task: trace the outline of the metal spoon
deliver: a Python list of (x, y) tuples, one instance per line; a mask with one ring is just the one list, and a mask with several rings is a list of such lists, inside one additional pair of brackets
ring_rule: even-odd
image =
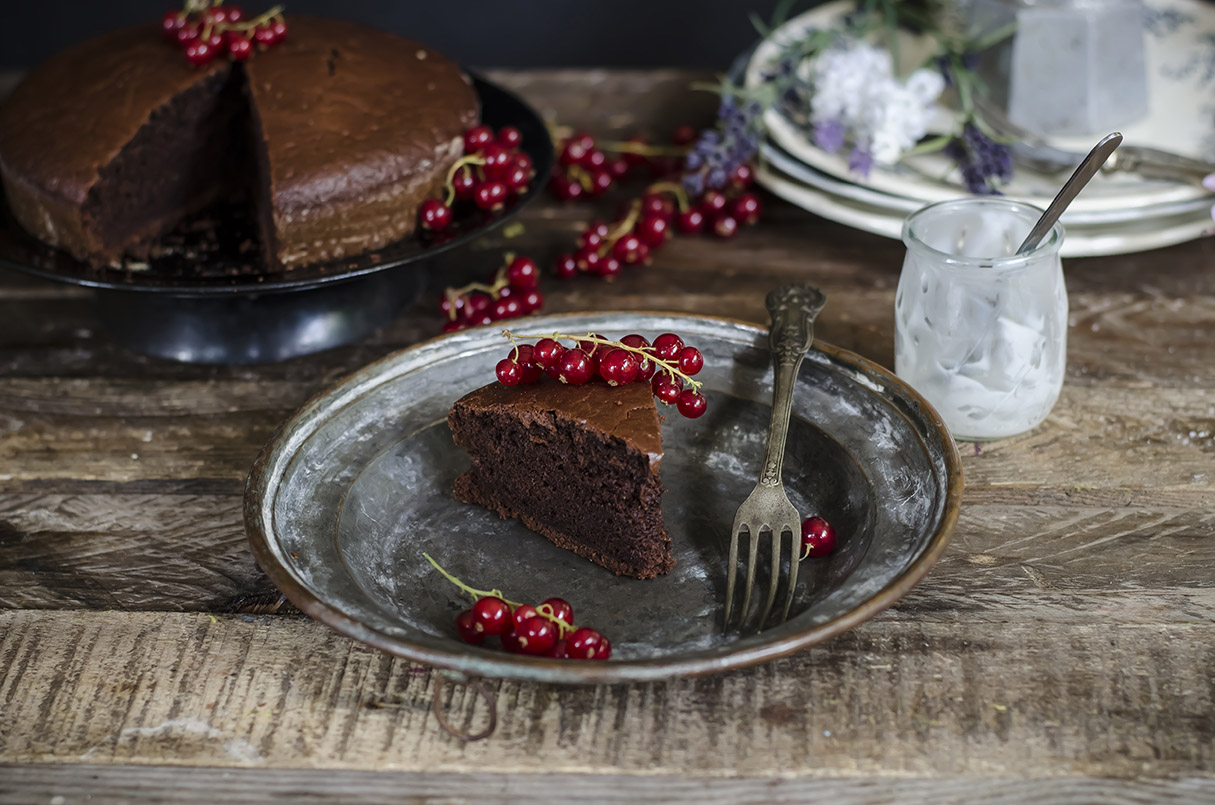
[(1062, 214), (1074, 199), (1100, 169), (1121, 143), (1123, 139), (1121, 133), (1114, 132), (1101, 139), (1085, 157), (1035, 224), (1018, 249), (1016, 255), (1023, 255), (1033, 250), (1049, 232)]

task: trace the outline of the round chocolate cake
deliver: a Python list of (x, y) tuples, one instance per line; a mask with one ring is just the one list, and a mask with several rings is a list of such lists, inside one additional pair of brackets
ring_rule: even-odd
[(478, 120), (478, 100), (467, 76), (450, 60), (419, 44), (391, 34), (336, 20), (292, 16), (288, 39), (242, 63), (221, 60), (197, 69), (151, 25), (94, 38), (62, 53), (35, 69), (0, 107), (0, 176), (14, 217), (35, 237), (98, 265), (112, 264), (125, 254), (140, 255), (159, 236), (214, 200), (247, 198), (259, 221), (268, 269), (274, 270), (345, 257), (384, 246), (415, 231), (418, 204), (441, 189), (448, 169), (461, 154), (463, 132)]

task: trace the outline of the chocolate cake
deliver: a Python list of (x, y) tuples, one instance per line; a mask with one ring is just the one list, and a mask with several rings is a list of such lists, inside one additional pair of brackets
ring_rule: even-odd
[(221, 60), (201, 69), (192, 67), (178, 48), (165, 42), (157, 25), (128, 29), (92, 39), (62, 53), (35, 69), (0, 107), (0, 176), (14, 216), (33, 236), (99, 265), (145, 250), (148, 242), (216, 198), (246, 195), (256, 207), (270, 268), (287, 268), (352, 255), (379, 247), (414, 232), (417, 206), (441, 187), (447, 170), (460, 154), (463, 131), (477, 122), (479, 105), (468, 78), (450, 60), (410, 40), (345, 22), (292, 15), (288, 39), (242, 64)]
[(555, 543), (621, 575), (647, 579), (669, 572), (674, 562), (661, 511), (662, 489), (659, 474), (662, 456), (660, 421), (649, 383), (635, 383), (614, 388), (601, 383), (573, 385), (545, 381), (510, 387), (495, 383), (472, 392), (454, 403), (447, 419), (456, 443), (468, 449), (473, 466), (455, 481), (456, 498), (485, 506), (506, 518), (514, 518)]

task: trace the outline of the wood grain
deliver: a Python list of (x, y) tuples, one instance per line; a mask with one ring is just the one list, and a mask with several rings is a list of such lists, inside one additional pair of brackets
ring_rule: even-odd
[(1165, 801), (1179, 805), (1207, 805), (1215, 795), (1215, 778), (1197, 777), (1143, 781), (1138, 780), (1027, 776), (1020, 778), (942, 777), (933, 779), (883, 776), (850, 778), (736, 778), (654, 775), (525, 774), (394, 772), (363, 772), (346, 770), (205, 768), (33, 764), (24, 766), (0, 766), (0, 805), (27, 805), (32, 802), (56, 805), (133, 805), (139, 803), (270, 803), (339, 800), (346, 805), (441, 803), (451, 805), (521, 802), (560, 805), (571, 802), (628, 803), (655, 801), (695, 805), (767, 805), (773, 802), (845, 802), (868, 805), (921, 801), (942, 805), (970, 805), (977, 801), (997, 805), (1019, 805), (1025, 803), (1131, 805)]
[[(732, 674), (643, 685), (583, 689), (494, 682), (500, 707), (498, 732), (489, 741), (466, 745), (433, 727), (430, 671), (366, 648), (308, 620), (194, 614), (12, 611), (0, 613), (0, 691), (3, 756), (7, 762), (174, 763), (189, 765), (308, 767), (409, 771), (720, 774), (724, 758), (732, 775), (875, 776), (879, 775), (1018, 776), (1028, 767), (1068, 775), (1155, 777), (1201, 774), (1215, 758), (1215, 623), (1149, 624), (1042, 622), (999, 623), (882, 619), (791, 659)], [(454, 718), (483, 719), (483, 704), (466, 689), (455, 685), (443, 693)]]

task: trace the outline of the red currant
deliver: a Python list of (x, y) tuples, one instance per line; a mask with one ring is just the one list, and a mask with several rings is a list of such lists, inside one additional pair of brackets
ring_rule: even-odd
[(464, 329), (468, 326), (467, 323), (459, 320), (449, 320), (451, 319), (445, 321), (441, 328), (441, 333), (448, 333)]
[(815, 557), (820, 557), (828, 555), (835, 549), (837, 542), (835, 530), (831, 524), (823, 518), (818, 516), (811, 516), (802, 522), (802, 550), (804, 556)]
[(465, 610), (459, 614), (456, 620), (456, 629), (461, 639), (470, 644), (479, 644), (483, 642), (485, 635), (477, 630), (474, 616), (472, 610)]
[(612, 250), (612, 254), (624, 264), (633, 264), (641, 262), (640, 249), (643, 244), (638, 236), (632, 233), (628, 233), (619, 238), (613, 245)]
[(733, 237), (738, 233), (739, 227), (737, 219), (730, 215), (720, 214), (713, 219), (712, 226), (713, 234), (719, 238), (725, 239), (729, 239)]
[(697, 349), (686, 345), (680, 352), (678, 358), (678, 366), (681, 372), (687, 375), (692, 376), (696, 375), (702, 368), (704, 363), (702, 353)]
[[(465, 297), (451, 295), (444, 293), (440, 300), (439, 307), (441, 314), (445, 317), (449, 319), (457, 318), (464, 310), (466, 301)], [(453, 310), (456, 315), (452, 316)]]
[(283, 41), (286, 37), (288, 33), (288, 27), (284, 20), (279, 19), (271, 22), (271, 31), (273, 36), (273, 40), (272, 44), (276, 44)]
[(585, 193), (581, 184), (560, 171), (555, 171), (550, 178), (549, 185), (550, 192), (558, 199), (564, 201), (575, 201)]
[(598, 251), (592, 248), (583, 247), (575, 253), (575, 258), (577, 266), (581, 270), (593, 273), (596, 271), (602, 259)]
[(677, 361), (680, 353), (684, 346), (684, 342), (679, 336), (672, 333), (665, 333), (658, 336), (653, 343), (653, 349), (655, 356), (662, 360), (670, 362)]
[(589, 170), (605, 169), (607, 165), (608, 159), (604, 152), (596, 148), (587, 151), (580, 164)]
[(679, 400), (683, 390), (682, 385), (679, 381), (668, 374), (655, 374), (651, 382), (652, 392), (659, 401), (667, 405), (676, 404)]
[(595, 357), (600, 357), (610, 347), (608, 347), (591, 338), (601, 341), (607, 340), (606, 337), (599, 333), (591, 333), (589, 338), (577, 340), (576, 347), (581, 350), (589, 356)]
[(185, 51), (187, 58), (193, 66), (200, 67), (208, 64), (215, 58), (215, 51), (206, 41), (196, 40), (189, 43), (186, 47)]
[(563, 254), (558, 256), (554, 269), (554, 273), (558, 278), (565, 279), (573, 278), (578, 272), (578, 263), (574, 256), (570, 254)]
[(622, 264), (616, 257), (608, 255), (600, 260), (594, 270), (595, 275), (607, 278), (611, 278), (616, 276), (622, 272)]
[(534, 345), (533, 352), (533, 357), (536, 363), (545, 368), (557, 365), (565, 351), (565, 347), (555, 340), (550, 338), (542, 338)]
[(483, 210), (490, 211), (499, 210), (504, 206), (508, 194), (506, 186), (502, 181), (487, 181), (479, 184), (476, 188), (474, 194), (474, 203)]
[(669, 221), (674, 214), (675, 210), (674, 206), (670, 199), (660, 193), (648, 193), (642, 197), (641, 213), (644, 215), (652, 215), (661, 217)]
[(513, 386), (518, 385), (522, 382), (523, 374), (522, 367), (516, 362), (508, 358), (499, 361), (496, 366), (496, 374), (499, 382), (506, 386)]
[(676, 227), (679, 232), (685, 234), (698, 234), (703, 230), (705, 219), (704, 213), (700, 209), (693, 208), (679, 213), (676, 217)]
[(567, 641), (563, 639), (558, 639), (553, 645), (543, 656), (563, 659), (567, 657)]
[(572, 659), (593, 660), (591, 659), (605, 660), (610, 659), (611, 649), (610, 641), (596, 630), (584, 627), (578, 629), (567, 639), (566, 656)]
[(642, 242), (653, 248), (661, 247), (669, 233), (668, 219), (655, 215), (645, 215), (636, 226), (635, 231)]
[(253, 37), (256, 44), (266, 47), (274, 45), (277, 41), (275, 35), (271, 26), (263, 24), (256, 27), (253, 33)]
[(603, 241), (608, 235), (610, 231), (608, 224), (598, 219), (594, 219), (588, 223), (587, 229), (580, 234), (579, 243), (582, 247), (597, 248), (602, 245)]
[(677, 128), (674, 132), (672, 138), (672, 142), (678, 146), (687, 145), (697, 138), (697, 134), (694, 128), (688, 125), (684, 125)]
[(626, 178), (629, 172), (630, 166), (627, 160), (623, 157), (619, 157), (609, 161), (606, 166), (608, 171), (615, 180), (622, 180)]
[(739, 165), (730, 176), (730, 181), (736, 188), (745, 189), (750, 185), (753, 179), (753, 170), (750, 165), (745, 163)]
[(248, 37), (235, 33), (229, 33), (227, 41), (227, 50), (232, 59), (238, 61), (245, 61), (252, 55), (253, 49), (253, 45)]
[(598, 370), (601, 377), (611, 386), (627, 385), (637, 378), (638, 372), (638, 362), (634, 354), (618, 348), (612, 348), (600, 360)]
[(440, 199), (425, 199), (419, 208), (419, 217), (422, 228), (434, 231), (444, 230), (452, 223), (452, 209)]
[(484, 125), (479, 125), (467, 130), (464, 135), (464, 146), (465, 154), (470, 155), (482, 150), (486, 146), (493, 142), (494, 137), (492, 129), (488, 126)]
[(524, 314), (532, 313), (540, 310), (543, 305), (543, 295), (537, 290), (533, 289), (523, 293), (519, 301)]
[(501, 635), (501, 642), (504, 649), (510, 653), (521, 654), (527, 653), (520, 641), (519, 636), (516, 630), (512, 630), (505, 632)]
[(203, 18), (205, 23), (211, 26), (227, 22), (227, 9), (221, 6), (214, 6), (206, 9), (203, 13)]
[(512, 616), (513, 622), (513, 629), (517, 630), (521, 626), (523, 622), (539, 614), (535, 607), (529, 604), (522, 604), (515, 608)]
[(509, 164), (513, 161), (513, 154), (496, 143), (489, 143), (482, 149), (481, 154), (484, 163), (481, 167), (484, 174), (488, 179), (500, 179), (504, 178)]
[(176, 32), (176, 40), (179, 45), (184, 47), (195, 41), (199, 38), (201, 32), (197, 23), (186, 21)]
[(491, 308), (490, 313), (491, 318), (495, 321), (516, 318), (523, 314), (519, 300), (514, 298), (509, 297), (507, 298), (500, 298), (494, 302)]
[(758, 196), (753, 193), (743, 193), (734, 200), (731, 209), (731, 215), (740, 223), (744, 225), (753, 225), (758, 221), (762, 212), (762, 203)]
[(563, 354), (559, 362), (559, 378), (561, 382), (573, 385), (581, 385), (587, 383), (591, 378), (594, 372), (594, 367), (590, 357), (580, 349), (570, 349)]
[(574, 623), (574, 613), (571, 605), (563, 599), (555, 597), (551, 597), (542, 601), (540, 607), (548, 606), (552, 618), (560, 620), (571, 625)]
[(496, 140), (498, 144), (505, 148), (512, 149), (518, 148), (522, 142), (522, 135), (518, 128), (511, 126), (505, 126), (498, 130)]
[(170, 10), (163, 15), (161, 23), (162, 28), (162, 32), (170, 41), (177, 41), (177, 33), (187, 22), (185, 12)]
[(550, 649), (556, 643), (558, 630), (556, 624), (539, 614), (526, 620), (514, 630), (519, 644), (525, 653), (533, 655), (542, 655)]
[(479, 599), (471, 608), (474, 624), (478, 631), (486, 635), (499, 635), (513, 628), (512, 612), (510, 606), (501, 599), (493, 596), (487, 596)]
[(597, 196), (604, 194), (613, 186), (614, 182), (612, 175), (606, 168), (599, 168), (591, 171), (591, 186), (590, 195)]
[(512, 163), (507, 166), (501, 178), (511, 192), (518, 194), (526, 190), (532, 177), (530, 172), (517, 164)]
[(535, 289), (539, 284), (539, 268), (533, 260), (527, 257), (517, 256), (512, 260), (507, 269), (506, 277), (511, 287), (524, 290)]
[[(638, 153), (634, 150), (630, 149), (623, 152), (622, 157), (631, 166), (638, 166), (646, 164), (648, 160), (644, 154)], [(624, 140), (628, 145), (644, 147), (647, 145), (646, 141), (641, 135), (635, 135)]]
[[(655, 371), (654, 363), (648, 358), (642, 357), (634, 353), (634, 357), (638, 359), (638, 372), (637, 379), (646, 382), (650, 381)], [(648, 340), (637, 334), (630, 334), (621, 339), (621, 344), (637, 349), (646, 349), (650, 347)]]
[(715, 190), (708, 190), (702, 195), (699, 205), (700, 210), (708, 217), (712, 217), (726, 209), (728, 201), (725, 195)]
[(238, 6), (230, 5), (225, 7), (227, 9), (226, 20), (230, 23), (239, 22), (244, 19), (244, 13), (242, 8)]
[(587, 154), (593, 147), (593, 139), (591, 145), (587, 146), (577, 135), (566, 142), (559, 157), (560, 163), (569, 166), (580, 165), (585, 158)]
[(480, 316), (488, 313), (493, 301), (489, 296), (483, 293), (474, 293), (469, 295), (465, 308), (466, 314), (471, 318)]
[(691, 419), (697, 418), (704, 414), (707, 409), (707, 402), (705, 397), (701, 394), (691, 389), (685, 389), (680, 394), (677, 403), (678, 411), (685, 417)]
[(456, 172), (452, 179), (452, 185), (454, 192), (455, 198), (461, 200), (473, 199), (478, 182), (472, 171), (467, 167), (463, 167)]

